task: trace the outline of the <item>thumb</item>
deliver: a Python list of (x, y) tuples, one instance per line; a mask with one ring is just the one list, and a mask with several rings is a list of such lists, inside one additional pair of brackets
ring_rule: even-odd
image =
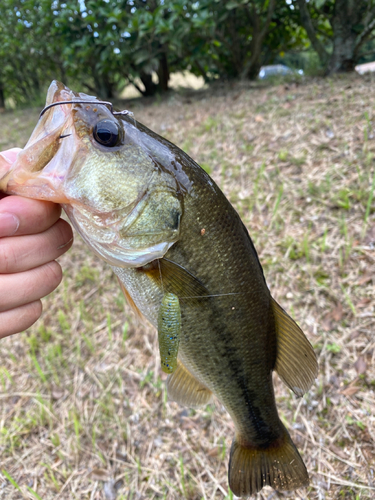
[(13, 148), (8, 150), (0, 152), (0, 168), (3, 168), (3, 164), (5, 169), (8, 164), (8, 166), (7, 170), (9, 170), (9, 166), (13, 164), (16, 159), (18, 154), (21, 150), (21, 148)]
[(0, 186), (1, 184), (1, 179), (8, 173), (16, 159), (18, 154), (18, 153), (23, 150), (19, 148), (13, 148), (8, 150), (0, 152)]

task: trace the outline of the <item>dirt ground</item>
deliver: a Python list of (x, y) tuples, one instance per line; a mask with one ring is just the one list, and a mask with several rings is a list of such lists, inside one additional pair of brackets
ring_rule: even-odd
[[(251, 84), (236, 84), (170, 94), (166, 98), (152, 101), (132, 100), (123, 104), (134, 112), (137, 119), (186, 150), (215, 180), (242, 217), (255, 244), (272, 294), (302, 327), (318, 355), (320, 370), (316, 382), (304, 398), (297, 399), (275, 375), (275, 389), (279, 413), (300, 451), (311, 477), (310, 487), (288, 495), (265, 488), (257, 499), (375, 499), (375, 318), (375, 88), (372, 74), (339, 78)], [(0, 499), (98, 499), (115, 500), (167, 499), (210, 500), (235, 498), (228, 490), (227, 473), (229, 450), (234, 430), (231, 420), (219, 402), (200, 410), (191, 410), (167, 401), (164, 375), (160, 370), (156, 330), (138, 321), (125, 301), (110, 269), (90, 252), (78, 236), (72, 250), (60, 259), (64, 272), (63, 284), (45, 300), (43, 318), (25, 333), (0, 341), (0, 446), (1, 452)], [(23, 146), (36, 122), (40, 109), (25, 109), (0, 115), (0, 148)]]

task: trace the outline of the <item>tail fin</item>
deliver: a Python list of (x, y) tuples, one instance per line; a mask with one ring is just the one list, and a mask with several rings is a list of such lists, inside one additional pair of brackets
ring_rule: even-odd
[(297, 449), (291, 439), (286, 429), (284, 427), (284, 434), (267, 448), (252, 447), (248, 444), (242, 445), (237, 436), (233, 440), (231, 448), (228, 472), (229, 486), (234, 494), (241, 497), (246, 497), (260, 491), (264, 486), (268, 485), (277, 490), (292, 490), (309, 485), (309, 479), (307, 470)]

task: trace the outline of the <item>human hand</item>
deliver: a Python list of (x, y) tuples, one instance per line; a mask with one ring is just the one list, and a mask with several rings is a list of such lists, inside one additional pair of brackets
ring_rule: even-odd
[[(6, 196), (0, 192), (0, 338), (23, 331), (32, 325), (40, 316), (42, 312), (41, 298), (52, 292), (59, 284), (62, 278), (62, 271), (60, 266), (55, 260), (71, 247), (73, 240), (73, 234), (70, 225), (65, 221), (60, 219), (61, 209), (59, 205), (50, 202), (33, 200), (17, 196)], [(3, 173), (14, 161), (19, 149), (14, 149), (0, 153), (0, 169)]]

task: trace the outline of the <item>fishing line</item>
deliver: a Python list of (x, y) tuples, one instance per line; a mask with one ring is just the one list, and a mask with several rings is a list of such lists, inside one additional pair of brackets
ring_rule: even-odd
[(162, 276), (160, 263), (160, 259), (157, 260), (158, 264), (159, 271), (161, 283), (163, 295), (164, 295), (164, 289)]
[(183, 299), (203, 298), (218, 297), (228, 296), (235, 295), (239, 295), (243, 293), (241, 292), (234, 292), (230, 293), (216, 294), (211, 295), (193, 296), (181, 296), (178, 298)]
[(125, 116), (126, 115), (134, 116), (133, 113), (127, 110), (122, 110), (124, 111), (117, 112), (113, 110), (113, 105), (111, 102), (105, 101), (96, 101), (76, 100), (72, 100), (70, 101), (60, 101), (52, 103), (45, 107), (41, 112), (39, 118), (41, 118), (44, 113), (49, 109), (52, 107), (63, 104), (91, 104), (100, 105), (98, 104), (109, 106), (109, 109), (112, 114), (116, 116), (119, 115)]

